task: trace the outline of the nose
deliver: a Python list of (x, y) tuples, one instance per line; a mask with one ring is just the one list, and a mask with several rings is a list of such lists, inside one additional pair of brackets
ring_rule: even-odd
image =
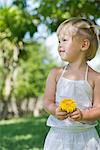
[(59, 45), (60, 49), (62, 46), (62, 42), (60, 42)]
[(58, 46), (58, 49), (61, 49), (62, 47), (60, 43)]

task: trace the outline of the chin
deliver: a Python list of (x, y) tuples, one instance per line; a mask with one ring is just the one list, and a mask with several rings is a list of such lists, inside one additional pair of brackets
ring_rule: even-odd
[(67, 57), (69, 56), (64, 53), (62, 53), (61, 55), (60, 53), (60, 58), (64, 61), (68, 61), (69, 58)]
[(60, 58), (64, 61), (70, 61), (66, 58), (62, 58), (62, 57)]
[(65, 61), (69, 60), (67, 59), (69, 58), (63, 55), (60, 55), (60, 58)]

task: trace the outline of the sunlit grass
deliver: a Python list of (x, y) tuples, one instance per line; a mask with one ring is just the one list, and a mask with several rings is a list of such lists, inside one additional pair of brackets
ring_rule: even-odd
[(5, 121), (5, 120), (0, 121), (0, 150), (43, 150), (43, 146), (44, 140), (48, 130), (48, 127), (45, 126), (47, 117), (41, 117), (33, 118), (35, 117), (31, 117), (29, 118), (19, 118)]
[(2, 120), (0, 121), (0, 125), (15, 124), (16, 122), (16, 124), (21, 122), (25, 122), (29, 121), (25, 118), (13, 118), (15, 119), (7, 120)]

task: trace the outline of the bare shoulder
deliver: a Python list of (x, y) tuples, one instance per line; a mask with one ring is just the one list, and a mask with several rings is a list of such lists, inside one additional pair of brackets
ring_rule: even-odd
[(96, 82), (99, 82), (100, 84), (100, 73), (96, 71), (92, 68), (89, 66), (89, 69), (90, 77), (94, 84), (94, 86)]
[(54, 68), (50, 71), (50, 72), (48, 76), (48, 78), (53, 78), (57, 81), (59, 78), (62, 72), (63, 68), (64, 67), (56, 67)]

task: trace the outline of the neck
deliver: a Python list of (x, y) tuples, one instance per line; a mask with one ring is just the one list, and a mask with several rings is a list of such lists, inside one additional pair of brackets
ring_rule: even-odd
[(80, 70), (84, 68), (86, 68), (87, 64), (87, 62), (86, 61), (82, 62), (84, 61), (80, 62), (69, 62), (68, 68), (72, 69), (73, 70)]

